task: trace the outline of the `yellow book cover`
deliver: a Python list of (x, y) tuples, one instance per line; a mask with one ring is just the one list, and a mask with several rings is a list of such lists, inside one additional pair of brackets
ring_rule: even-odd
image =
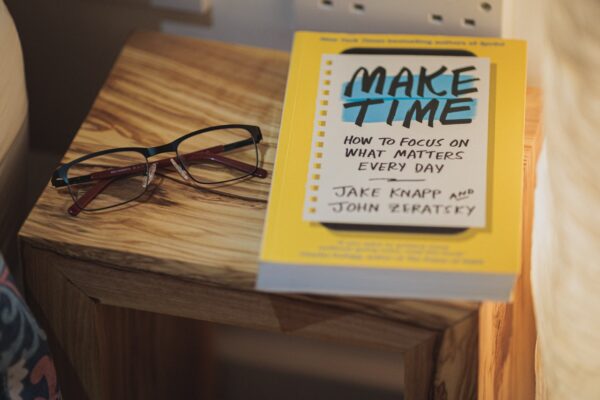
[(493, 38), (297, 32), (294, 41), (272, 185), (264, 231), (257, 289), (271, 291), (418, 298), (508, 299), (520, 267), (521, 245), (523, 139), (526, 80), (526, 44), (522, 41)]

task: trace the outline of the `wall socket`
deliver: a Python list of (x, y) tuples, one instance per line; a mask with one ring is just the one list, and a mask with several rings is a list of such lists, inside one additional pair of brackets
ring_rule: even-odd
[(504, 19), (509, 16), (509, 8), (511, 0), (294, 0), (294, 30), (312, 30), (337, 32), (384, 33), (404, 33), (473, 36), (502, 36), (508, 24)]

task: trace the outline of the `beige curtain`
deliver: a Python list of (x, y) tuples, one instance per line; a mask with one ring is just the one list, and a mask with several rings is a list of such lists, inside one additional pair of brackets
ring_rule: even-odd
[(600, 399), (600, 0), (549, 0), (544, 3), (546, 10), (545, 30), (547, 39), (544, 64), (544, 89), (545, 105), (544, 130), (546, 137), (543, 153), (539, 164), (533, 242), (532, 284), (539, 338), (538, 347), (541, 365), (538, 381), (545, 388), (541, 392), (547, 399)]

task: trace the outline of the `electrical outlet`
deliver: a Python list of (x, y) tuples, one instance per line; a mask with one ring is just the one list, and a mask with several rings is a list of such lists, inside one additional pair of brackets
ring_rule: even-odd
[(341, 32), (437, 34), (469, 36), (502, 36), (508, 25), (503, 19), (508, 15), (509, 0), (347, 0), (294, 0), (294, 29), (299, 30), (311, 30)]

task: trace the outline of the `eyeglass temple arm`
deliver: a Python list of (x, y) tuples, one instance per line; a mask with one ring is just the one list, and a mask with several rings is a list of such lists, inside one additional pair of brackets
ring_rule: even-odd
[(268, 174), (267, 171), (254, 165), (249, 164), (235, 160), (212, 153), (197, 155), (193, 153), (189, 153), (189, 154), (181, 156), (184, 160), (192, 160), (204, 159), (212, 161), (229, 167), (254, 176), (261, 178), (266, 178)]
[[(268, 175), (267, 171), (254, 165), (247, 164), (242, 162), (217, 155), (217, 153), (231, 150), (254, 143), (251, 138), (249, 139), (222, 146), (217, 146), (184, 155), (185, 158), (190, 160), (207, 159), (258, 177), (263, 179)], [(78, 184), (85, 183), (96, 180), (100, 180), (118, 176), (121, 176), (143, 172), (146, 168), (146, 164), (138, 164), (121, 168), (114, 168), (98, 172), (69, 179), (69, 184)], [(63, 187), (67, 185), (66, 181), (59, 177), (53, 177), (52, 184), (55, 187)], [(159, 160), (156, 167), (166, 167), (171, 166), (171, 159), (176, 160), (176, 157)]]
[[(69, 180), (69, 184), (73, 185), (85, 183), (93, 181), (103, 181), (115, 177), (130, 175), (137, 173), (144, 172), (146, 169), (146, 163), (142, 164), (136, 164), (120, 168), (112, 168), (94, 173), (71, 178)], [(67, 182), (61, 177), (53, 177), (52, 184), (55, 187), (62, 187), (67, 186)]]
[[(79, 199), (72, 204), (68, 209), (68, 213), (73, 216), (77, 216), (90, 202), (110, 185), (117, 177), (138, 172), (142, 172), (146, 168), (146, 164), (138, 164), (132, 166), (104, 171), (71, 179), (69, 184), (76, 184), (88, 182), (92, 180), (99, 180), (96, 184)], [(192, 160), (201, 159), (207, 159), (256, 176), (264, 179), (268, 174), (266, 170), (255, 166), (227, 158), (212, 152), (215, 151), (228, 151), (221, 148), (226, 146), (217, 146), (212, 148), (192, 153), (188, 153), (185, 157)], [(157, 167), (171, 167), (171, 160), (175, 160), (175, 157), (171, 158), (156, 161)], [(64, 186), (67, 184), (62, 181), (60, 186)], [(109, 175), (100, 177), (100, 174), (108, 174)], [(232, 143), (234, 145), (243, 141)], [(55, 183), (53, 186), (58, 187)], [(111, 173), (109, 171), (117, 171)]]
[(108, 186), (118, 178), (116, 177), (113, 178), (105, 179), (99, 181), (79, 199), (73, 202), (73, 204), (69, 207), (68, 212), (71, 216), (76, 216), (97, 196)]

